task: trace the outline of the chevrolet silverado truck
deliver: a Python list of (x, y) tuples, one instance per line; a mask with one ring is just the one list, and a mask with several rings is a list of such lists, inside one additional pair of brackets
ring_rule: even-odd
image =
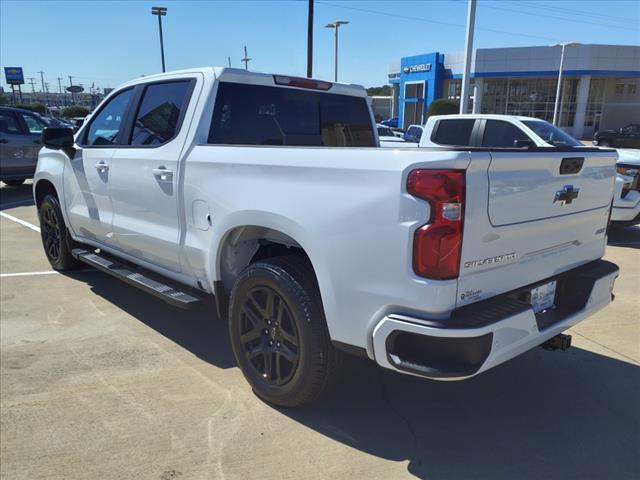
[(218, 316), (228, 322), (231, 346), (239, 367), (258, 396), (278, 406), (300, 406), (318, 398), (335, 377), (343, 352), (360, 354), (389, 369), (430, 379), (457, 380), (472, 377), (539, 345), (553, 343), (559, 334), (610, 303), (618, 266), (602, 260), (615, 176), (616, 152), (590, 147), (510, 148), (381, 148), (364, 87), (226, 68), (199, 68), (139, 78), (114, 89), (73, 137), (70, 129), (45, 129), (33, 188), (45, 252), (54, 270), (69, 270), (85, 263), (184, 309), (201, 305), (208, 295), (215, 295)]

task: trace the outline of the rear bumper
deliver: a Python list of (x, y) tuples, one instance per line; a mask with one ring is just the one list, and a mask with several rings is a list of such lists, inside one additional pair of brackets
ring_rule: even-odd
[[(455, 380), (471, 377), (500, 364), (542, 343), (583, 320), (611, 302), (613, 286), (618, 274), (618, 266), (602, 259), (522, 288), (454, 310), (448, 320), (432, 321), (403, 315), (389, 314), (380, 321), (373, 331), (373, 348), (376, 362), (383, 367), (428, 378)], [(556, 308), (537, 315), (523, 297), (532, 288), (552, 280), (557, 280)]]

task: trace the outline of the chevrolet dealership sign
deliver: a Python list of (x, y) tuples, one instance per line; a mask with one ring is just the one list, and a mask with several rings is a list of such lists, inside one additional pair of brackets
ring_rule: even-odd
[(5, 67), (4, 70), (6, 83), (10, 85), (20, 85), (24, 84), (24, 77), (22, 67)]
[(403, 67), (403, 72), (406, 73), (427, 72), (431, 71), (431, 63), (423, 63), (425, 64), (420, 64), (408, 66)]

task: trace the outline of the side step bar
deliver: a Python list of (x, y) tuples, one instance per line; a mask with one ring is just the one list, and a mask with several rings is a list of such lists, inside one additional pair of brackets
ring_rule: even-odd
[(122, 264), (103, 254), (96, 253), (88, 250), (78, 248), (71, 251), (73, 257), (86, 264), (115, 277), (129, 284), (155, 296), (174, 306), (186, 309), (194, 308), (202, 303), (202, 299), (191, 294), (155, 280), (143, 273), (135, 267)]

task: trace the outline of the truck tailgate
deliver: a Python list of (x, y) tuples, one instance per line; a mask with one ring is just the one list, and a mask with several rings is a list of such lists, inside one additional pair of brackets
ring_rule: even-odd
[(595, 149), (575, 149), (574, 151), (524, 152), (472, 152), (473, 160), (467, 172), (466, 207), (457, 301), (458, 307), (539, 281), (601, 257), (605, 247), (607, 222), (614, 186), (616, 153), (612, 151), (599, 151)]
[(611, 154), (593, 151), (587, 152), (552, 152), (491, 152), (491, 160), (488, 171), (489, 185), (489, 217), (493, 225), (498, 226), (544, 219), (552, 217), (572, 215), (580, 212), (609, 206), (612, 193), (612, 171)]

